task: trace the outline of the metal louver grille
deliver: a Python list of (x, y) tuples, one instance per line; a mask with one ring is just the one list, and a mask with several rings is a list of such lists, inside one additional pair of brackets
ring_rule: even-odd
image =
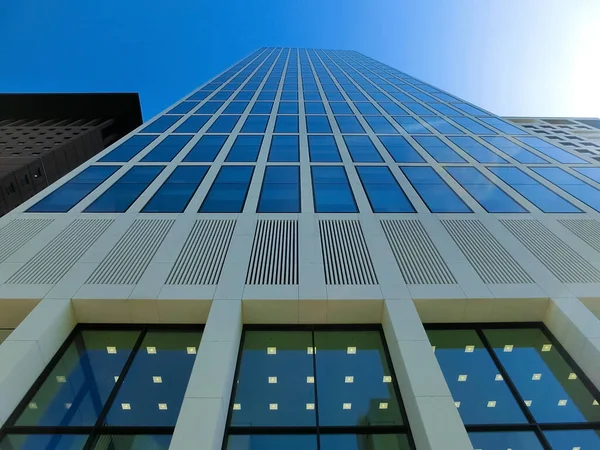
[(53, 221), (52, 219), (41, 219), (17, 219), (0, 229), (0, 262), (4, 261), (8, 257)]

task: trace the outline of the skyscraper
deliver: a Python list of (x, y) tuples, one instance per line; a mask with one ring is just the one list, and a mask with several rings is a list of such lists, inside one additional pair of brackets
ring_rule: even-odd
[(600, 165), (591, 156), (550, 141), (397, 70), (352, 51), (261, 48), (0, 220), (0, 327), (15, 328), (0, 347), (0, 449), (262, 449), (495, 450), (599, 448), (600, 438), (600, 294)]

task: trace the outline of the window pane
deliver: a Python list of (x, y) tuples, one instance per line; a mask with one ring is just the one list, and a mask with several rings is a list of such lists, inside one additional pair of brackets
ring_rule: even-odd
[(365, 131), (355, 116), (336, 116), (336, 120), (341, 132), (344, 133), (365, 133)]
[(227, 450), (317, 450), (317, 439), (315, 435), (229, 435), (227, 443)]
[(581, 450), (593, 449), (600, 448), (600, 430), (562, 430), (558, 431), (545, 431), (544, 434), (554, 450), (570, 450), (579, 448)]
[(382, 116), (366, 116), (365, 119), (368, 123), (375, 133), (386, 134), (398, 134), (398, 132), (386, 118)]
[(359, 103), (355, 103), (355, 105), (361, 114), (366, 115), (370, 114), (373, 115), (379, 115), (381, 114), (377, 108), (372, 103), (362, 102), (357, 102)]
[(327, 116), (320, 116), (317, 115), (313, 116), (306, 116), (307, 128), (308, 133), (330, 133), (332, 132)]
[(521, 170), (515, 167), (488, 167), (489, 170), (544, 212), (549, 213), (561, 213), (559, 212), (572, 213), (581, 212), (581, 210), (546, 187), (526, 174)]
[(474, 448), (484, 450), (506, 450), (510, 448), (512, 450), (543, 450), (544, 448), (540, 443), (534, 432), (524, 431), (526, 432), (503, 431), (505, 432), (475, 432), (469, 433), (469, 437)]
[(491, 213), (514, 213), (525, 212), (527, 211), (474, 167), (445, 167), (448, 172), (469, 194), (475, 198), (482, 207)]
[(186, 119), (183, 123), (176, 128), (175, 133), (195, 133), (199, 131), (208, 121), (212, 117), (208, 115), (192, 115)]
[(501, 131), (507, 134), (512, 135), (523, 135), (528, 133), (512, 125), (508, 124), (508, 123), (497, 118), (487, 117), (480, 119), (488, 124)]
[(585, 176), (596, 182), (600, 183), (600, 167), (585, 167), (583, 168), (572, 168), (575, 170)]
[(427, 330), (428, 336), (453, 398), (463, 421), (466, 425), (479, 424), (526, 423), (526, 419), (492, 359), (474, 330)]
[(407, 133), (412, 134), (431, 134), (431, 131), (415, 119), (411, 117), (397, 116), (393, 116), (393, 118)]
[(422, 156), (412, 146), (405, 138), (398, 136), (378, 136), (378, 137), (392, 157), (396, 163), (416, 163), (425, 162)]
[(507, 163), (507, 161), (489, 149), (470, 137), (449, 137), (450, 140), (477, 161), (481, 163)]
[(473, 212), (462, 200), (431, 167), (401, 167), (402, 170), (431, 212), (437, 213), (450, 212)]
[(108, 331), (84, 330), (75, 335), (73, 342), (69, 345), (64, 354), (17, 419), (15, 424), (25, 426), (93, 426), (115, 384), (115, 377), (120, 376), (123, 367), (139, 335), (139, 331)]
[(296, 102), (281, 102), (279, 105), (278, 114), (298, 114), (299, 112), (298, 107), (298, 103)]
[(152, 212), (171, 213), (178, 213), (183, 212), (208, 170), (209, 166), (178, 166), (145, 206), (142, 211), (148, 213)]
[(414, 113), (418, 115), (433, 115), (434, 113), (430, 110), (424, 106), (418, 103), (409, 101), (410, 102), (403, 102), (404, 107), (405, 106)]
[(509, 155), (519, 162), (526, 164), (533, 163), (548, 163), (547, 161), (522, 147), (503, 137), (485, 137), (484, 139), (489, 143), (500, 150), (504, 153)]
[(310, 135), (308, 138), (309, 154), (311, 162), (340, 162), (341, 159), (337, 145), (333, 136), (314, 136)]
[(464, 134), (463, 132), (451, 124), (446, 120), (440, 117), (430, 117), (426, 116), (422, 118), (425, 121), (439, 132), (443, 134)]
[(144, 127), (140, 132), (145, 133), (161, 133), (165, 131), (178, 121), (182, 116), (169, 116), (165, 115), (160, 117), (153, 122)]
[(267, 166), (257, 209), (257, 212), (272, 212), (291, 213), (300, 212), (300, 193), (299, 166)]
[(0, 450), (82, 450), (88, 437), (87, 435), (66, 435), (56, 434), (52, 435), (48, 434), (7, 434), (0, 442)]
[(539, 138), (527, 136), (527, 137), (517, 138), (525, 144), (549, 156), (559, 162), (564, 163), (583, 163), (587, 164), (588, 162), (576, 156), (545, 141)]
[(416, 137), (414, 138), (437, 162), (444, 163), (461, 163), (466, 161), (445, 143), (437, 137)]
[(199, 141), (195, 144), (182, 161), (186, 162), (213, 162), (224, 144), (228, 136), (224, 135), (212, 136), (206, 135), (201, 137)]
[(377, 167), (357, 166), (358, 173), (372, 208), (374, 212), (414, 212), (414, 208), (393, 176), (388, 167)]
[(167, 114), (185, 114), (191, 111), (194, 107), (198, 105), (198, 102), (182, 102), (171, 109)]
[(471, 132), (476, 135), (488, 135), (493, 134), (491, 135), (497, 134), (496, 132), (474, 120), (468, 117), (454, 117), (453, 120), (460, 125), (464, 127)]
[(256, 102), (253, 107), (251, 111), (251, 114), (270, 114), (273, 106), (273, 102)]
[[(231, 415), (231, 426), (316, 426), (315, 409), (313, 355), (309, 349), (313, 348), (311, 331), (248, 331), (245, 333), (233, 408)], [(265, 447), (249, 447), (260, 449)]]
[(489, 329), (484, 332), (495, 352), (525, 401), (531, 401), (529, 408), (537, 421), (550, 423), (600, 421), (600, 408), (593, 404), (595, 399), (543, 332), (535, 327), (528, 329)]
[[(196, 350), (200, 343), (201, 331), (150, 331), (146, 335), (129, 371), (128, 372), (106, 419), (106, 425), (125, 426), (175, 426), (185, 391), (196, 355)], [(122, 405), (129, 405), (125, 409)], [(191, 347), (194, 351), (190, 352)]]
[(249, 115), (241, 129), (240, 133), (264, 133), (266, 129), (268, 123), (269, 117), (268, 115)]
[(387, 113), (391, 115), (401, 115), (406, 114), (406, 111), (396, 104), (391, 102), (381, 102), (380, 104)]
[(299, 136), (297, 135), (288, 136), (280, 135), (275, 135), (272, 139), (268, 159), (271, 162), (299, 162)]
[(325, 110), (322, 102), (310, 102), (305, 104), (305, 110), (306, 114), (325, 114)]
[(208, 101), (203, 105), (195, 112), (198, 114), (214, 114), (223, 104), (223, 102), (219, 101)]
[(353, 114), (352, 110), (346, 102), (331, 102), (330, 105), (334, 114)]
[(142, 162), (171, 162), (175, 157), (191, 139), (191, 136), (169, 135), (141, 159)]
[(357, 212), (357, 208), (354, 199), (344, 168), (340, 166), (313, 166), (311, 169), (313, 185), (313, 192), (316, 212)]
[(226, 159), (227, 162), (253, 162), (257, 161), (258, 156), (262, 142), (264, 136), (241, 136), (243, 135), (237, 137)]
[(239, 115), (229, 115), (225, 116), (219, 116), (208, 129), (206, 133), (229, 133), (232, 131), (240, 117)]
[(340, 435), (320, 434), (320, 450), (399, 450), (409, 450), (412, 448), (409, 444), (407, 436), (400, 434), (383, 434), (361, 435), (348, 434)]
[(343, 136), (344, 140), (348, 148), (351, 157), (354, 162), (383, 162), (383, 159), (368, 136)]
[(274, 133), (298, 133), (298, 116), (277, 116), (275, 124)]
[(387, 362), (380, 333), (376, 331), (354, 331), (350, 332), (334, 331), (315, 331), (317, 382), (319, 417), (319, 426), (360, 426), (399, 425), (403, 423), (398, 400), (391, 379), (392, 373)]
[(219, 212), (238, 213), (242, 211), (250, 182), (253, 173), (254, 167), (250, 166), (222, 166), (199, 211), (200, 212)]
[(134, 135), (125, 142), (121, 144), (99, 160), (101, 162), (126, 162), (130, 160), (147, 146), (155, 140), (159, 136)]
[(596, 210), (600, 212), (600, 192), (597, 188), (593, 187), (562, 169), (557, 167), (542, 167), (540, 168), (532, 168), (532, 170), (584, 203)]
[(243, 112), (248, 105), (248, 102), (232, 102), (227, 106), (223, 112), (223, 114), (239, 114), (243, 113)]
[(104, 450), (108, 449), (121, 450), (168, 450), (172, 437), (171, 435), (103, 435), (98, 438), (94, 445), (93, 450)]

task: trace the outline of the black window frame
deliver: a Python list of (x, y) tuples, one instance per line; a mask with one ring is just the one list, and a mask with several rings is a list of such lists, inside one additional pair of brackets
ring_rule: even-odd
[[(387, 434), (402, 434), (406, 436), (411, 450), (416, 450), (416, 445), (410, 427), (409, 421), (399, 387), (396, 373), (381, 324), (360, 324), (350, 325), (346, 324), (278, 325), (251, 325), (245, 324), (243, 328), (236, 363), (230, 400), (226, 418), (222, 446), (222, 450), (227, 450), (229, 436), (236, 435), (312, 435), (316, 436), (316, 449), (320, 450), (321, 446), (319, 435), (326, 434), (368, 435)], [(394, 393), (398, 402), (403, 425), (357, 426), (322, 426), (318, 424), (319, 416), (319, 405), (317, 388), (316, 353), (312, 354), (313, 367), (315, 371), (314, 392), (315, 412), (316, 422), (314, 426), (279, 426), (275, 427), (265, 426), (232, 426), (231, 422), (236, 394), (245, 338), (247, 331), (303, 331), (312, 333), (312, 343), (315, 348), (315, 341), (314, 332), (323, 331), (339, 331), (346, 332), (369, 331), (377, 331), (381, 339), (383, 352), (391, 373)]]
[(596, 398), (600, 399), (600, 392), (560, 343), (543, 322), (475, 322), (473, 323), (423, 323), (425, 330), (468, 330), (475, 331), (477, 335), (498, 371), (503, 378), (511, 394), (517, 403), (519, 408), (527, 420), (526, 423), (492, 424), (481, 424), (463, 425), (468, 433), (483, 432), (534, 432), (542, 447), (546, 450), (553, 450), (543, 431), (600, 430), (600, 421), (594, 422), (573, 422), (541, 423), (536, 420), (533, 414), (526, 405), (524, 400), (488, 339), (485, 335), (484, 330), (495, 329), (520, 329), (535, 328), (540, 330), (577, 376), (582, 383)]
[[(204, 332), (205, 324), (121, 324), (79, 323), (74, 328), (24, 396), (14, 409), (0, 430), (0, 443), (8, 435), (83, 435), (88, 436), (82, 450), (93, 450), (96, 443), (101, 436), (147, 435), (173, 435), (176, 426), (123, 426), (103, 424), (124, 382), (138, 352), (148, 332), (153, 331), (189, 331)], [(48, 378), (78, 334), (82, 331), (139, 331), (139, 335), (136, 340), (118, 378), (100, 412), (94, 425), (90, 426), (19, 426), (15, 424), (18, 419), (43, 384)]]

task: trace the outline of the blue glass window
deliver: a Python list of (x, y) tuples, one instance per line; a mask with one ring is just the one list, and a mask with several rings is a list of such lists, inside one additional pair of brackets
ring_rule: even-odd
[(391, 95), (397, 100), (401, 101), (402, 102), (409, 102), (413, 101), (413, 99), (407, 95), (403, 93), (395, 92), (394, 91)]
[(404, 107), (405, 106), (411, 111), (416, 114), (420, 116), (423, 115), (434, 115), (434, 113), (423, 105), (419, 103), (408, 101), (410, 102), (403, 102)]
[(393, 118), (407, 133), (412, 134), (431, 134), (431, 131), (415, 119), (411, 117), (401, 116), (393, 116)]
[(256, 162), (258, 157), (263, 138), (263, 136), (238, 136), (235, 141), (226, 159), (226, 162)]
[(398, 213), (415, 212), (414, 208), (390, 171), (388, 167), (366, 166), (357, 166), (356, 168), (372, 208), (375, 213)]
[(238, 121), (240, 117), (239, 115), (223, 115), (218, 117), (209, 128), (206, 133), (230, 133), (233, 129)]
[(428, 106), (434, 109), (438, 112), (445, 115), (450, 116), (461, 116), (462, 114), (463, 113), (459, 112), (452, 108), (442, 103), (435, 102), (431, 102), (427, 104), (429, 105)]
[(349, 105), (345, 102), (331, 102), (330, 105), (334, 114), (353, 114), (353, 113)]
[(305, 89), (304, 94), (304, 100), (307, 101), (321, 101), (321, 97), (319, 92), (314, 91), (307, 92)]
[(351, 157), (354, 162), (383, 162), (383, 159), (368, 136), (344, 136), (344, 140), (345, 142)]
[(211, 92), (202, 91), (198, 91), (190, 96), (187, 100), (203, 100), (207, 98), (210, 93)]
[(298, 93), (294, 91), (295, 92), (289, 91), (283, 91), (281, 96), (281, 100), (292, 100), (297, 101), (298, 99)]
[(298, 103), (296, 102), (280, 102), (278, 112), (278, 114), (298, 114), (299, 112), (298, 107)]
[(177, 133), (195, 133), (199, 131), (208, 121), (212, 117), (208, 115), (192, 115), (185, 120), (175, 131)]
[(600, 212), (600, 192), (597, 188), (593, 187), (562, 169), (557, 167), (540, 167), (531, 169), (574, 197), (596, 210)]
[(185, 114), (191, 111), (194, 107), (198, 105), (198, 102), (182, 102), (171, 109), (167, 114)]
[(460, 125), (464, 127), (476, 135), (494, 135), (498, 133), (485, 126), (468, 117), (454, 117), (453, 120)]
[(236, 101), (238, 101), (251, 100), (254, 95), (254, 91), (243, 91), (243, 90), (239, 92), (238, 93), (233, 100)]
[(299, 139), (298, 135), (274, 135), (272, 139), (268, 159), (271, 162), (299, 162)]
[(308, 136), (309, 155), (311, 162), (340, 162), (341, 159), (337, 145), (333, 136), (311, 136)]
[(404, 109), (403, 109), (398, 105), (394, 103), (390, 102), (380, 102), (380, 105), (388, 114), (393, 115), (406, 115), (406, 113)]
[[(463, 111), (468, 114), (472, 115), (476, 117), (487, 116), (491, 115), (479, 109), (467, 104), (458, 102), (459, 103), (453, 103), (453, 106)], [(442, 98), (442, 94), (437, 94), (437, 95), (440, 99), (444, 100), (446, 99)], [(454, 98), (451, 102), (451, 103), (456, 101)]]
[(401, 167), (402, 171), (411, 183), (432, 213), (467, 213), (472, 211), (446, 183), (432, 167)]
[(223, 90), (216, 92), (211, 99), (214, 100), (226, 100), (234, 93), (231, 91), (226, 91)]
[(126, 211), (131, 205), (159, 174), (163, 170), (164, 166), (134, 166), (85, 209), (85, 212), (102, 213), (121, 213)]
[(315, 206), (315, 212), (320, 213), (332, 213), (357, 212), (357, 208), (355, 202), (348, 180), (345, 170), (342, 166), (312, 166), (311, 168), (313, 187), (313, 191)]
[(202, 181), (208, 170), (209, 166), (178, 166), (141, 211), (145, 213), (179, 213), (183, 212)]
[(305, 103), (305, 110), (306, 114), (325, 114), (325, 110), (322, 102), (311, 102), (309, 103)]
[(330, 91), (326, 91), (325, 93), (328, 100), (328, 101), (332, 102), (337, 101), (343, 101), (345, 100), (343, 96), (340, 92), (336, 91), (337, 92)]
[(332, 132), (327, 116), (306, 116), (307, 128), (308, 133), (330, 133)]
[(199, 141), (194, 146), (186, 156), (183, 161), (186, 162), (213, 162), (227, 139), (228, 135), (206, 135), (201, 137)]
[(172, 161), (175, 157), (191, 139), (191, 136), (169, 135), (141, 159), (142, 162), (167, 162)]
[(355, 103), (355, 105), (362, 115), (379, 115), (381, 114), (379, 110), (371, 103), (363, 102), (358, 102), (360, 103)]
[(378, 136), (378, 137), (392, 157), (396, 163), (420, 163), (425, 161), (421, 156), (404, 137), (398, 136)]
[(537, 137), (531, 137), (522, 137), (518, 138), (521, 142), (534, 148), (561, 163), (588, 163), (586, 161)]
[(365, 131), (361, 125), (356, 117), (352, 116), (336, 116), (335, 118), (341, 132), (344, 133), (365, 133)]
[(222, 114), (242, 114), (248, 105), (248, 102), (231, 102), (225, 109)]
[(365, 102), (369, 100), (361, 93), (359, 92), (350, 92), (347, 90), (346, 90), (349, 97), (352, 101), (357, 102)]
[[(6, 434), (0, 442), (1, 449), (40, 450), (60, 449), (82, 450), (89, 436), (93, 436), (90, 448), (99, 450), (110, 448), (167, 450), (184, 395), (202, 333), (197, 327), (178, 330), (150, 327), (109, 328), (98, 326), (80, 326), (74, 332), (26, 396), (24, 404), (17, 407), (14, 416), (4, 425)], [(136, 425), (138, 434), (130, 434), (122, 427)], [(154, 435), (157, 426), (169, 427), (162, 430), (166, 434)]]
[(596, 182), (600, 183), (600, 167), (585, 167), (583, 168), (573, 168), (573, 169), (592, 180)]
[(430, 117), (424, 116), (426, 117), (421, 118), (434, 128), (440, 133), (445, 134), (464, 134), (463, 132), (450, 123), (445, 119), (441, 117)]
[(488, 169), (524, 197), (544, 212), (549, 213), (576, 213), (582, 211), (528, 175), (518, 168), (514, 167), (489, 167)]
[(241, 129), (240, 133), (265, 133), (266, 129), (268, 123), (269, 117), (268, 115), (248, 115), (245, 122)]
[(151, 123), (146, 126), (139, 132), (144, 133), (162, 133), (172, 126), (182, 117), (178, 116), (171, 116), (163, 115)]
[(455, 180), (487, 211), (491, 213), (512, 213), (527, 212), (526, 210), (474, 167), (446, 167), (446, 169)]
[(300, 212), (300, 193), (299, 166), (267, 166), (265, 172), (262, 188), (257, 209), (257, 213), (296, 213)]
[(433, 137), (416, 137), (414, 138), (437, 162), (444, 163), (462, 163), (466, 162), (465, 160), (439, 138), (431, 136)]
[(485, 137), (484, 139), (489, 143), (500, 150), (504, 153), (509, 155), (519, 162), (526, 164), (531, 164), (548, 163), (548, 162), (535, 154), (504, 137)]
[(588, 449), (600, 448), (600, 430), (596, 429), (583, 429), (581, 430), (549, 430), (544, 432), (544, 434), (553, 449), (561, 450), (584, 449)]
[(270, 101), (275, 100), (276, 94), (276, 92), (274, 91), (264, 91), (264, 89), (259, 95), (257, 99), (261, 101), (264, 100)]
[(533, 431), (504, 431), (500, 432), (489, 431), (487, 432), (470, 432), (469, 435), (473, 448), (491, 450), (505, 450), (510, 448), (512, 450), (543, 450), (544, 448)]
[(218, 101), (208, 101), (199, 108), (196, 112), (196, 114), (212, 114), (216, 113), (217, 110), (222, 107), (223, 103), (224, 102)]
[(122, 166), (115, 166), (100, 165), (96, 166), (90, 166), (61, 186), (53, 191), (41, 200), (28, 209), (28, 212), (67, 212), (107, 179), (117, 171)]
[(99, 160), (101, 162), (126, 162), (130, 160), (146, 147), (154, 141), (158, 136), (135, 135), (130, 138), (111, 151)]
[(492, 117), (485, 117), (481, 119), (481, 120), (504, 133), (511, 135), (522, 135), (527, 134), (527, 132), (507, 123), (500, 119)]
[(489, 149), (470, 137), (449, 137), (450, 140), (477, 161), (481, 163), (507, 163), (507, 161)]
[(256, 102), (252, 108), (251, 110), (251, 114), (270, 114), (273, 107), (273, 102)]
[(201, 213), (241, 213), (243, 208), (249, 186), (254, 170), (254, 166), (222, 166), (199, 211)]
[(299, 130), (298, 120), (298, 116), (287, 116), (277, 116), (275, 124), (274, 132), (279, 133), (297, 133)]
[(398, 134), (398, 131), (394, 127), (385, 117), (381, 116), (365, 116), (365, 119), (374, 132), (380, 134)]

